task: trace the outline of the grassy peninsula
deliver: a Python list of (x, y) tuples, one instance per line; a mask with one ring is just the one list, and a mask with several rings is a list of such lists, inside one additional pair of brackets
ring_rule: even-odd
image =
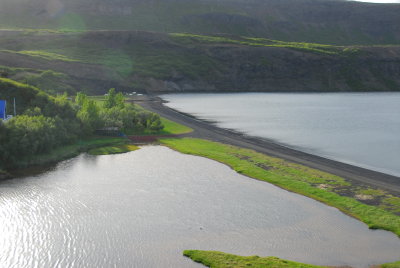
[[(191, 138), (184, 138), (180, 139), (160, 139), (161, 143), (173, 149), (183, 153), (201, 156), (216, 160), (229, 166), (239, 173), (253, 178), (271, 183), (284, 189), (304, 195), (339, 209), (343, 212), (365, 223), (372, 229), (382, 229), (390, 231), (400, 236), (400, 217), (389, 210), (380, 207), (364, 204), (353, 198), (342, 196), (330, 190), (330, 189), (348, 186), (349, 183), (342, 178), (320, 171), (280, 159), (261, 154), (251, 150), (223, 144), (207, 140)], [(398, 198), (390, 195), (386, 198), (399, 200)]]
[[(263, 268), (267, 267), (272, 268), (314, 268), (327, 267), (300, 263), (286, 260), (280, 259), (276, 257), (269, 257), (249, 256), (247, 257), (234, 255), (221, 252), (213, 251), (189, 250), (185, 250), (183, 253), (184, 256), (188, 257), (194, 261), (202, 264), (208, 267), (217, 268), (243, 268), (248, 267), (259, 268)], [(373, 266), (376, 268), (396, 268), (400, 267), (400, 262), (396, 262), (392, 263), (383, 264), (378, 266)]]
[(278, 268), (320, 268), (325, 266), (319, 266), (301, 263), (285, 260), (275, 257), (269, 257), (249, 256), (247, 257), (234, 255), (221, 252), (213, 251), (187, 250), (186, 249), (183, 253), (184, 256), (188, 257), (194, 261), (202, 264), (208, 267), (217, 268), (243, 268), (248, 267), (261, 268), (265, 267)]

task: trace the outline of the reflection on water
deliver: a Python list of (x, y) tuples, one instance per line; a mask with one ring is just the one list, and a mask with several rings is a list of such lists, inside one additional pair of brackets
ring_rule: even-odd
[(222, 94), (178, 94), (164, 95), (163, 98), (171, 102), (166, 105), (179, 110), (212, 121), (216, 121), (218, 126), (237, 130), (251, 135), (275, 140), (304, 151), (383, 172), (400, 176), (400, 93), (246, 93), (226, 93)]
[(247, 178), (216, 162), (199, 157), (184, 155), (160, 146), (150, 146), (127, 154), (97, 157), (84, 155), (61, 163), (53, 170), (41, 175), (3, 182), (0, 188), (0, 267), (203, 267), (181, 256), (184, 249), (216, 250), (245, 255), (277, 256), (298, 261), (324, 265), (352, 265), (364, 267), (368, 264), (399, 260), (400, 239), (388, 232), (368, 230), (365, 225), (331, 208), (312, 200), (280, 189), (269, 184)]

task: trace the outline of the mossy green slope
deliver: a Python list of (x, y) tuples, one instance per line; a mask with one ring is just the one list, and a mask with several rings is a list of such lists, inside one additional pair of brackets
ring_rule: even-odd
[[(59, 93), (62, 89), (69, 91), (84, 91), (90, 94), (104, 93), (111, 87), (125, 90), (154, 92), (195, 91), (357, 91), (400, 91), (400, 79), (392, 66), (400, 65), (400, 47), (337, 46), (303, 42), (286, 42), (270, 39), (228, 35), (205, 35), (181, 33), (168, 34), (133, 31), (97, 31), (77, 33), (28, 33), (21, 31), (6, 39), (0, 39), (0, 59), (4, 58), (9, 62), (18, 62), (18, 67), (42, 69), (51, 69), (53, 73), (31, 75), (26, 81), (34, 85), (43, 86), (43, 80), (51, 82)], [(55, 80), (59, 80), (62, 87), (56, 86)], [(4, 71), (7, 76), (15, 71)], [(389, 53), (391, 61), (386, 61)], [(8, 66), (9, 69), (17, 66)]]
[(39, 102), (44, 104), (50, 102), (52, 98), (49, 95), (35, 87), (15, 81), (10, 79), (4, 78), (0, 78), (0, 99), (8, 100), (8, 103), (13, 103), (15, 97), (18, 101), (17, 113), (19, 114), (23, 112), (27, 109), (35, 106), (35, 104)]
[(272, 183), (282, 188), (307, 196), (339, 209), (345, 213), (358, 219), (365, 223), (372, 229), (382, 229), (390, 231), (400, 236), (400, 217), (388, 211), (377, 207), (364, 204), (353, 198), (342, 196), (336, 193), (314, 186), (326, 184), (333, 186), (340, 186), (348, 183), (342, 178), (323, 172), (296, 164), (290, 163), (281, 159), (270, 157), (251, 150), (223, 144), (206, 140), (189, 138), (181, 139), (160, 139), (161, 143), (183, 153), (191, 154), (206, 157), (226, 164), (232, 167), (237, 172), (248, 176), (257, 179)]
[(69, 76), (63, 73), (51, 71), (52, 70), (45, 70), (29, 68), (19, 68), (3, 66), (0, 65), (0, 76), (19, 82), (34, 86), (52, 95), (62, 94), (62, 93), (66, 92), (69, 94), (77, 92), (72, 86), (67, 84), (72, 80)]
[(16, 111), (17, 115), (24, 113), (28, 109), (36, 107), (40, 107), (45, 114), (50, 114), (54, 115), (60, 112), (58, 107), (56, 98), (44, 91), (34, 86), (30, 85), (10, 79), (0, 77), (0, 99), (5, 99), (8, 103), (8, 107), (10, 115), (12, 113), (14, 97), (16, 101)]

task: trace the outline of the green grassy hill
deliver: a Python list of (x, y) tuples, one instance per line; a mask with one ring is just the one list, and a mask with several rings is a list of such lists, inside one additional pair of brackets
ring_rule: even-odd
[(176, 32), (184, 32), (200, 34), (212, 34), (219, 33), (268, 38), (287, 41), (314, 42), (349, 45), (354, 44), (400, 44), (400, 4), (377, 4), (338, 0), (221, 0), (217, 1), (205, 0), (90, 0), (83, 1), (77, 0), (60, 0), (54, 1), (30, 0), (2, 0), (0, 4), (0, 26), (4, 28), (40, 28), (73, 31), (98, 30), (139, 30), (171, 33)]
[(338, 46), (299, 42), (287, 42), (261, 38), (226, 35), (169, 34), (137, 31), (94, 31), (78, 33), (69, 33), (45, 31), (0, 31), (0, 76), (39, 86), (52, 94), (56, 93), (84, 91), (90, 94), (101, 94), (114, 87), (122, 91), (136, 91), (153, 93), (168, 92), (211, 91), (398, 91), (400, 83), (398, 72), (400, 68), (400, 46)]
[(74, 117), (75, 113), (68, 104), (64, 104), (58, 103), (56, 99), (43, 91), (35, 87), (15, 81), (10, 79), (4, 78), (0, 78), (0, 99), (7, 101), (8, 105), (8, 113), (11, 114), (13, 113), (13, 102), (15, 97), (17, 102), (16, 109), (17, 116), (27, 112), (27, 110), (31, 110), (36, 107), (40, 108), (42, 113), (47, 116), (57, 116), (55, 115), (63, 116), (67, 116)]

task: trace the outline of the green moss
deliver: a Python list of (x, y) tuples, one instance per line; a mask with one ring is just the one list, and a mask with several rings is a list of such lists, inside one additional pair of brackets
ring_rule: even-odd
[(340, 195), (321, 188), (315, 187), (315, 184), (327, 184), (333, 186), (345, 186), (349, 184), (344, 179), (337, 176), (296, 164), (290, 163), (284, 160), (267, 156), (256, 152), (255, 151), (205, 140), (189, 138), (181, 139), (160, 139), (161, 143), (181, 152), (206, 157), (226, 164), (230, 166), (236, 171), (247, 176), (274, 184), (280, 187), (309, 197), (335, 207), (347, 214), (356, 218), (364, 222), (371, 228), (388, 230), (400, 236), (400, 217), (383, 209), (361, 203), (353, 198), (341, 196)]
[(139, 149), (138, 147), (133, 145), (125, 144), (126, 145), (107, 146), (89, 150), (89, 152), (88, 153), (92, 155), (100, 155), (119, 154), (137, 150)]
[(190, 258), (194, 261), (202, 264), (209, 267), (216, 268), (242, 268), (249, 267), (260, 268), (264, 267), (279, 268), (311, 268), (324, 267), (320, 266), (306, 264), (280, 259), (276, 257), (268, 257), (250, 256), (246, 257), (229, 254), (221, 252), (213, 251), (187, 250), (183, 251), (183, 255)]

